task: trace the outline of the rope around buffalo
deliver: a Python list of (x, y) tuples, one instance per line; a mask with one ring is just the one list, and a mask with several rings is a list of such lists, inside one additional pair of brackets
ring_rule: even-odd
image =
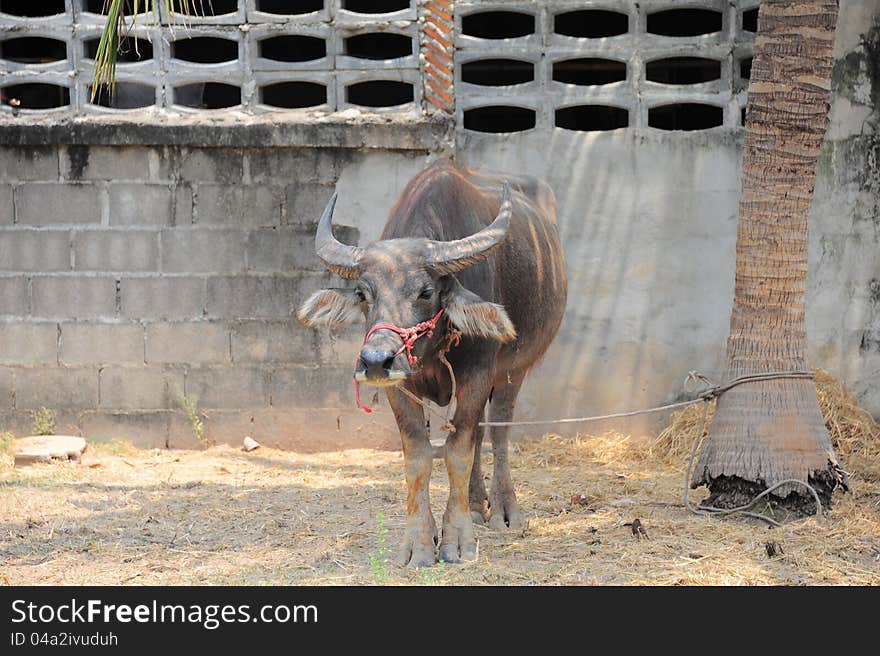
[[(749, 503), (730, 509), (714, 508), (701, 505), (694, 507), (688, 498), (688, 494), (692, 481), (693, 462), (699, 446), (703, 441), (703, 434), (707, 420), (709, 403), (731, 389), (742, 384), (780, 379), (814, 379), (813, 372), (796, 370), (769, 372), (740, 376), (725, 383), (713, 386), (707, 376), (695, 371), (690, 371), (684, 382), (685, 390), (691, 381), (701, 381), (709, 387), (689, 400), (633, 411), (584, 417), (556, 419), (494, 422), (490, 421), (479, 422), (478, 426), (522, 426), (590, 422), (629, 417), (686, 407), (700, 402), (704, 404), (701, 420), (695, 433), (685, 475), (683, 490), (683, 503), (690, 512), (697, 515), (718, 515), (741, 514), (761, 520), (778, 527), (781, 523), (760, 513), (750, 511), (754, 504), (785, 484), (795, 484), (805, 487), (812, 495), (816, 504), (816, 515), (822, 516), (823, 511), (820, 499), (815, 489), (807, 482), (797, 479), (786, 479), (775, 484), (754, 497)], [(444, 416), (435, 410), (422, 399), (402, 387), (404, 393), (427, 410), (445, 420), (444, 430), (450, 433), (455, 431), (448, 414)], [(445, 362), (452, 380), (453, 390), (455, 389), (455, 377), (449, 363)]]

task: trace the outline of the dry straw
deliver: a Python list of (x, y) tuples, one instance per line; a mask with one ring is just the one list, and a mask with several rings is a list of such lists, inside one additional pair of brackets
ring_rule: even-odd
[[(862, 476), (876, 476), (875, 470), (880, 463), (880, 426), (867, 411), (860, 407), (854, 395), (833, 375), (823, 369), (814, 369), (814, 380), (821, 409), (834, 446), (847, 471), (852, 469)], [(700, 422), (703, 409), (702, 404), (695, 404), (671, 415), (669, 425), (661, 431), (656, 440), (654, 453), (669, 461), (676, 461), (687, 457)], [(703, 436), (707, 435), (715, 409), (715, 401), (710, 401)]]
[[(850, 473), (851, 493), (835, 492), (832, 511), (820, 521), (810, 516), (773, 529), (751, 518), (696, 517), (681, 505), (681, 483), (700, 406), (678, 413), (662, 436), (638, 438), (617, 433), (569, 438), (553, 435), (514, 444), (510, 462), (518, 496), (530, 523), (527, 530), (494, 531), (477, 526), (480, 560), (464, 566), (444, 565), (420, 573), (380, 564), (370, 567), (384, 544), (395, 550), (405, 522), (405, 488), (401, 453), (366, 449), (310, 454), (282, 451), (265, 446), (249, 454), (223, 445), (195, 451), (138, 449), (124, 444), (94, 444), (86, 451), (81, 465), (44, 465), (14, 470), (8, 452), (0, 455), (0, 584), (228, 584), (591, 585), (880, 585), (880, 437), (877, 426), (840, 384), (824, 372), (817, 372), (817, 388), (843, 465)], [(448, 489), (444, 465), (437, 459), (430, 484), (434, 517), (442, 518)], [(689, 493), (694, 503), (707, 493), (702, 488)], [(484, 472), (491, 472), (491, 455), (486, 453)]]

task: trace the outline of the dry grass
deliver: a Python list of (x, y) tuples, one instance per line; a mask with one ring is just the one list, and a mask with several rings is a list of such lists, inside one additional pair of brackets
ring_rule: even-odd
[[(515, 446), (512, 461), (521, 503), (531, 519), (527, 531), (494, 532), (478, 526), (480, 560), (463, 566), (445, 565), (417, 572), (369, 564), (382, 547), (379, 512), (389, 547), (395, 548), (404, 521), (403, 457), (395, 451), (357, 450), (307, 455), (262, 448), (249, 454), (223, 446), (201, 451), (138, 450), (123, 443), (90, 445), (80, 465), (62, 464), (13, 469), (10, 455), (0, 454), (0, 584), (355, 584), (536, 585), (561, 584), (666, 585), (880, 585), (880, 460), (877, 427), (831, 382), (819, 392), (834, 407), (832, 428), (844, 467), (851, 472), (852, 493), (835, 493), (833, 511), (822, 519), (808, 518), (773, 529), (752, 519), (695, 517), (681, 506), (682, 484), (691, 431), (686, 438), (666, 433), (656, 440), (613, 434), (567, 438), (551, 435)], [(432, 488), (435, 517), (441, 517), (447, 489), (444, 467), (436, 461)], [(648, 538), (634, 536), (630, 525), (638, 517)], [(772, 541), (783, 550), (771, 558), (765, 545)], [(693, 502), (706, 492), (691, 491)]]
[[(880, 461), (880, 427), (870, 414), (859, 406), (854, 396), (838, 379), (828, 372), (820, 369), (814, 369), (816, 390), (820, 406), (835, 449), (846, 470), (861, 476), (874, 476), (870, 480), (876, 481), (877, 466)], [(672, 414), (668, 426), (658, 435), (653, 453), (656, 457), (664, 459), (668, 462), (676, 462), (688, 456), (701, 421), (704, 408), (702, 404), (694, 404)], [(706, 435), (716, 407), (713, 400), (709, 405), (702, 436)]]

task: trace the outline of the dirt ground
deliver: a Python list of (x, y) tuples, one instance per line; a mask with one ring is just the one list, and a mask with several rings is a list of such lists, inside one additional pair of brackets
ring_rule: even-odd
[[(121, 442), (90, 445), (81, 462), (14, 468), (8, 452), (0, 456), (0, 584), (368, 585), (379, 584), (440, 585), (553, 585), (557, 584), (616, 585), (880, 585), (880, 469), (851, 477), (852, 493), (835, 493), (833, 512), (822, 518), (800, 519), (775, 529), (753, 519), (697, 517), (682, 508), (681, 493), (685, 463), (663, 462), (650, 440), (612, 434), (572, 439), (549, 436), (514, 446), (513, 473), (530, 525), (526, 531), (495, 532), (478, 526), (479, 558), (473, 563), (409, 571), (385, 562), (396, 549), (404, 518), (403, 455), (394, 451), (352, 450), (309, 455), (261, 448), (249, 453), (226, 446), (199, 451), (140, 450)], [(432, 490), (435, 517), (441, 518), (447, 487), (443, 463), (436, 459)], [(631, 524), (637, 517), (648, 535), (634, 535)], [(698, 502), (706, 491), (692, 491), (691, 498)], [(771, 541), (777, 554), (767, 555)]]

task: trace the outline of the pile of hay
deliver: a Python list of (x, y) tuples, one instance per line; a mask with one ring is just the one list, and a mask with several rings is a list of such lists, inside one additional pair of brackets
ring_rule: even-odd
[[(864, 480), (880, 480), (880, 426), (867, 411), (860, 407), (856, 399), (840, 380), (830, 373), (821, 369), (814, 369), (816, 390), (822, 413), (831, 436), (833, 445), (839, 458), (848, 472), (855, 472)], [(704, 410), (703, 403), (697, 403), (671, 415), (670, 423), (657, 437), (652, 446), (652, 454), (669, 462), (677, 462), (688, 455), (698, 431)], [(702, 437), (707, 435), (715, 409), (715, 401), (710, 401)]]

